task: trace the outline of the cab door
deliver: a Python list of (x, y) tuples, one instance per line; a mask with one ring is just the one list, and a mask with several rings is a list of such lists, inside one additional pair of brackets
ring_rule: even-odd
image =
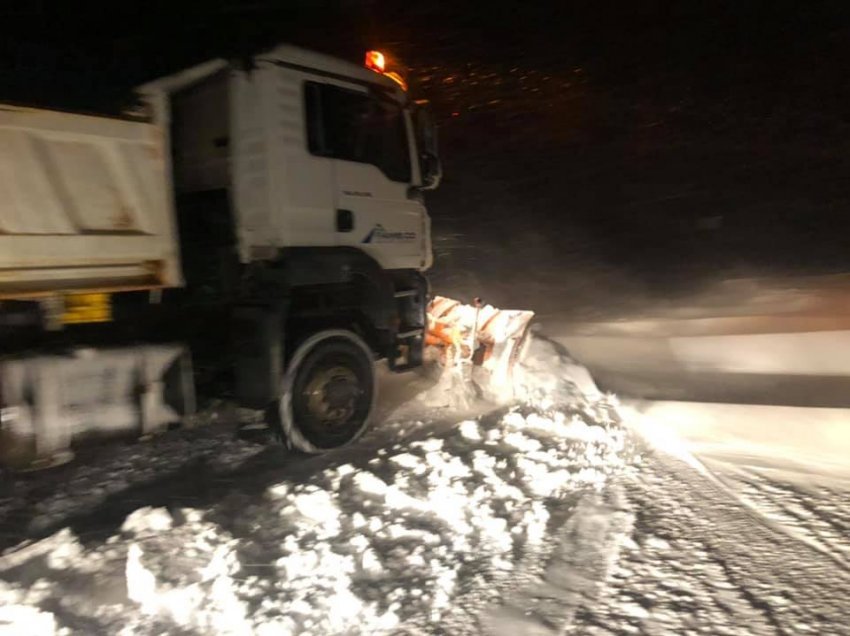
[(399, 102), (389, 93), (376, 88), (338, 82), (333, 84), (323, 83), (306, 87), (321, 115), (321, 129), (314, 132), (315, 139), (311, 139), (311, 152), (331, 158), (333, 167), (336, 245), (356, 247), (369, 254), (387, 269), (421, 268), (427, 265), (426, 211), (412, 187), (414, 180), (414, 156), (411, 150), (411, 126), (408, 115)]

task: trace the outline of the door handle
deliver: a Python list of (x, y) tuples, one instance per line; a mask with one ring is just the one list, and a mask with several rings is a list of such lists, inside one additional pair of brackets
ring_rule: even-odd
[(354, 228), (354, 216), (352, 211), (343, 209), (337, 209), (336, 214), (336, 230), (339, 232), (351, 232)]

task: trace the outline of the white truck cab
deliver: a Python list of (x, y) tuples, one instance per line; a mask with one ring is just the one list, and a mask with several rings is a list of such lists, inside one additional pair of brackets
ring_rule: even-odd
[(142, 86), (138, 91), (153, 106), (155, 123), (171, 123), (175, 188), (178, 194), (228, 188), (231, 192), (240, 262), (263, 260), (285, 247), (345, 246), (362, 250), (386, 270), (411, 269), (425, 271), (432, 263), (428, 213), (417, 191), (436, 186), (437, 174), (422, 173), (428, 150), (421, 147), (423, 135), (417, 133), (416, 106), (396, 80), (367, 68), (318, 53), (284, 45), (252, 58), (250, 68), (236, 68), (219, 59)]

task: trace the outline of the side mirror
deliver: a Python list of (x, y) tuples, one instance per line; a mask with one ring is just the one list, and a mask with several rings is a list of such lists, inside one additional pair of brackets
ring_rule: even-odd
[(429, 190), (437, 188), (442, 178), (442, 169), (437, 150), (437, 129), (425, 101), (416, 102), (414, 110), (414, 118), (416, 133), (416, 139), (419, 149), (419, 159), (422, 184), (421, 189)]
[(420, 167), (422, 179), (422, 184), (421, 188), (425, 190), (431, 190), (435, 189), (439, 186), (442, 176), (442, 168), (441, 163), (437, 155), (430, 151), (423, 151), (420, 155)]

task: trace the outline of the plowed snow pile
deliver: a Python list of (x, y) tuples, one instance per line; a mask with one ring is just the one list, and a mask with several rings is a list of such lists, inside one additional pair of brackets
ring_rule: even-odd
[(0, 633), (241, 634), (350, 634), (422, 629), (438, 624), (464, 599), (492, 600), (493, 593), (539, 559), (553, 510), (576, 493), (600, 488), (611, 474), (626, 466), (626, 437), (611, 401), (571, 378), (565, 362), (547, 343), (537, 343), (519, 383), (520, 403), (421, 439), (390, 447), (354, 463), (334, 463), (333, 454), (308, 478), (285, 480), (270, 487), (259, 497), (235, 492), (210, 509), (140, 509), (129, 516), (118, 535), (86, 547), (67, 529), (0, 562)]

